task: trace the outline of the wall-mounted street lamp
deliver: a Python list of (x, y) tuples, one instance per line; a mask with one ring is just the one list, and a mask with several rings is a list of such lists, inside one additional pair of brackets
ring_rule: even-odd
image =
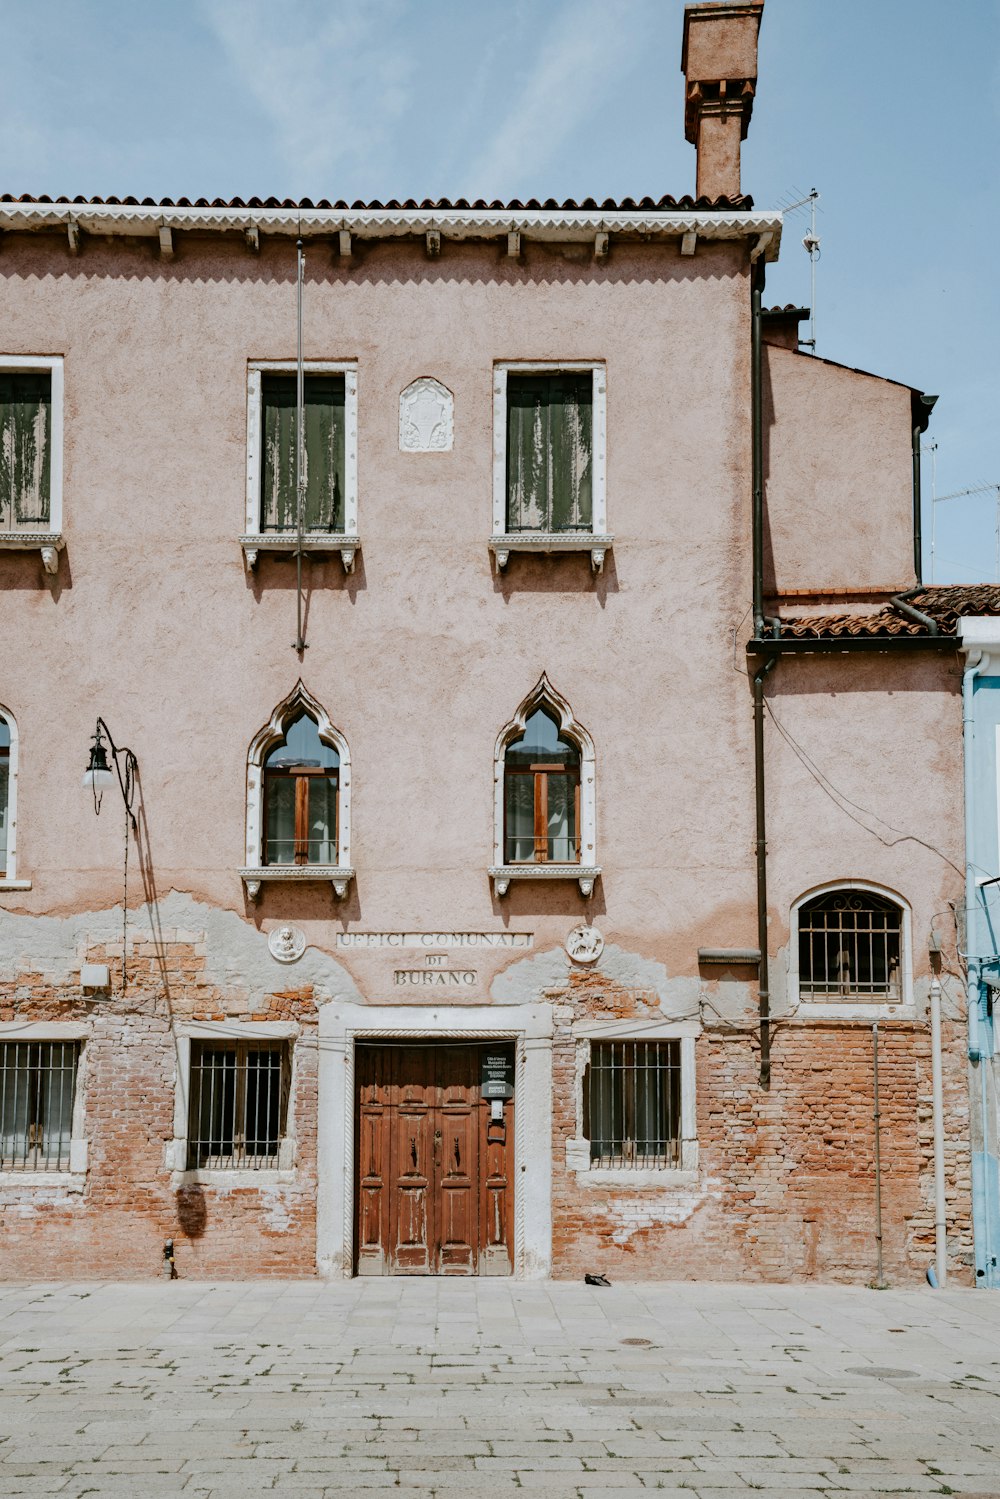
[(104, 792), (113, 785), (115, 777), (108, 763), (108, 749), (110, 751), (121, 792), (126, 816), (123, 882), (122, 993), (127, 989), (127, 964), (126, 960), (129, 826), (137, 837), (138, 825), (134, 810), (138, 762), (131, 748), (116, 745), (103, 718), (98, 716), (89, 755), (89, 761), (81, 782), (83, 789), (89, 789), (93, 796), (95, 814), (99, 815)]

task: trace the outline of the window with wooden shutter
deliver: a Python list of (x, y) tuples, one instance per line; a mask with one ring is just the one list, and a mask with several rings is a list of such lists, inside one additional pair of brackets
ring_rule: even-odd
[[(306, 532), (335, 534), (344, 532), (345, 472), (345, 378), (341, 375), (306, 375), (304, 381), (304, 470), (305, 488), (303, 528)], [(260, 492), (260, 531), (296, 531), (298, 522), (295, 474), (297, 435), (297, 406), (295, 374), (264, 374), (261, 379), (262, 437)]]
[(507, 376), (507, 530), (512, 531), (589, 531), (593, 520), (593, 375), (588, 371), (560, 374)]
[(52, 383), (50, 374), (30, 371), (0, 371), (0, 533), (42, 529), (49, 527), (51, 506), (51, 469)]

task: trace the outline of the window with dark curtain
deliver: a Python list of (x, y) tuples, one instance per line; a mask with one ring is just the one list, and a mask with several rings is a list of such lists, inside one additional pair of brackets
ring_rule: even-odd
[[(303, 527), (308, 532), (343, 533), (344, 526), (345, 442), (345, 377), (307, 374), (304, 381), (304, 462), (305, 496)], [(261, 381), (262, 409), (261, 531), (293, 531), (297, 529), (297, 499), (295, 477), (297, 430), (296, 376), (288, 374), (263, 374)]]
[(578, 748), (560, 735), (558, 724), (551, 714), (540, 707), (529, 717), (523, 734), (506, 748), (504, 767), (505, 824), (504, 857), (506, 863), (579, 863), (579, 814), (580, 756)]
[(0, 532), (48, 527), (50, 515), (51, 463), (51, 376), (47, 373), (19, 372), (0, 372)]
[(239, 1042), (226, 1044), (192, 1041), (188, 1132), (188, 1168), (277, 1168), (280, 1142), (284, 1136), (287, 1110), (288, 1050), (285, 1043)]
[(680, 1041), (646, 1041), (593, 1042), (584, 1081), (584, 1134), (589, 1139), (592, 1165), (607, 1168), (633, 1168), (673, 1166), (681, 1165), (681, 1128)]
[(901, 999), (901, 909), (895, 903), (872, 892), (845, 889), (826, 893), (802, 904), (799, 909), (799, 990), (804, 998), (837, 1000), (845, 997), (897, 1002)]
[(590, 530), (592, 522), (593, 375), (590, 371), (547, 374), (507, 374), (507, 528), (509, 532), (533, 531), (552, 532)]
[(340, 757), (335, 749), (321, 738), (315, 721), (304, 712), (287, 727), (284, 739), (269, 752), (264, 765), (264, 865), (336, 865)]

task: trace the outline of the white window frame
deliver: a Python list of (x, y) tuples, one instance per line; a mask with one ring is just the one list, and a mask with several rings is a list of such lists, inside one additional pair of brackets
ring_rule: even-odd
[[(176, 1060), (174, 1099), (174, 1138), (166, 1144), (165, 1168), (171, 1172), (172, 1188), (201, 1184), (237, 1188), (256, 1185), (263, 1186), (294, 1182), (296, 1175), (296, 1144), (294, 1108), (301, 1027), (295, 1022), (273, 1021), (253, 1022), (224, 1021), (180, 1023), (174, 1027)], [(278, 1167), (255, 1169), (207, 1168), (187, 1169), (191, 1066), (191, 1044), (193, 1040), (223, 1042), (265, 1041), (287, 1043), (289, 1059), (289, 1083), (284, 1136), (279, 1142)]]
[(15, 717), (5, 705), (0, 704), (0, 717), (8, 729), (10, 740), (8, 760), (7, 844), (6, 865), (0, 872), (0, 891), (23, 891), (31, 889), (31, 881), (16, 879), (17, 827), (17, 788), (19, 764), (19, 735)]
[[(297, 548), (296, 535), (262, 531), (261, 523), (262, 419), (262, 373), (295, 374), (297, 362), (285, 360), (253, 360), (248, 363), (247, 386), (246, 493), (245, 532), (240, 539), (247, 565), (252, 569), (256, 567), (260, 553), (293, 554)], [(343, 533), (304, 533), (303, 549), (310, 554), (339, 553), (346, 573), (352, 572), (360, 540), (358, 533), (358, 370), (356, 361), (308, 360), (303, 363), (305, 375), (343, 375), (345, 383), (345, 481)]]
[[(349, 746), (343, 734), (333, 725), (325, 708), (308, 690), (300, 679), (293, 690), (274, 710), (269, 721), (256, 734), (250, 744), (247, 761), (245, 866), (238, 870), (251, 901), (258, 900), (262, 883), (311, 883), (329, 881), (338, 900), (345, 898), (355, 873), (351, 863), (351, 762)], [(272, 748), (284, 738), (288, 723), (301, 712), (307, 712), (315, 721), (322, 739), (336, 749), (340, 760), (338, 779), (337, 860), (336, 865), (265, 865), (263, 859), (265, 761)]]
[[(651, 1023), (633, 1019), (618, 1021), (584, 1021), (575, 1023), (572, 1028), (575, 1045), (575, 1137), (566, 1141), (566, 1165), (581, 1186), (606, 1187), (691, 1187), (698, 1183), (696, 1041), (703, 1031), (698, 1021), (656, 1021)], [(607, 1168), (593, 1167), (590, 1155), (590, 1141), (584, 1134), (584, 1082), (593, 1042), (614, 1041), (680, 1041), (681, 1081), (681, 1162), (680, 1167)]]
[(50, 481), (50, 512), (48, 528), (43, 530), (12, 532), (0, 531), (0, 550), (39, 551), (46, 573), (55, 574), (58, 569), (58, 555), (65, 545), (63, 533), (64, 403), (64, 360), (62, 355), (0, 355), (0, 373), (14, 373), (28, 371), (49, 372), (51, 380)]
[[(513, 881), (576, 880), (584, 898), (589, 898), (602, 868), (596, 863), (597, 841), (596, 796), (596, 757), (593, 739), (575, 718), (569, 703), (543, 673), (536, 684), (498, 735), (494, 751), (494, 839), (493, 862), (488, 870), (496, 896), (504, 897)], [(539, 708), (548, 708), (559, 723), (559, 732), (578, 747), (580, 754), (580, 826), (579, 835), (581, 858), (579, 863), (509, 864), (505, 863), (505, 760), (508, 746), (525, 732), (528, 719)]]
[[(584, 551), (590, 552), (592, 568), (596, 574), (602, 571), (606, 554), (615, 539), (607, 530), (607, 365), (602, 361), (552, 361), (505, 361), (494, 364), (493, 391), (493, 486), (492, 529), (489, 547), (496, 557), (498, 569), (505, 570), (512, 552), (549, 553)], [(576, 533), (554, 532), (507, 532), (507, 382), (509, 374), (555, 374), (591, 371), (593, 377), (592, 524), (588, 530)]]
[[(790, 914), (788, 960), (788, 1003), (790, 1011), (798, 1011), (802, 1017), (872, 1020), (898, 1018), (915, 1018), (912, 982), (912, 914), (910, 905), (896, 890), (873, 882), (856, 879), (843, 879), (823, 883), (803, 892), (792, 905)], [(901, 912), (900, 970), (900, 1002), (867, 1001), (851, 997), (834, 1001), (817, 1001), (801, 994), (799, 960), (799, 913), (803, 905), (820, 896), (839, 891), (854, 891), (873, 894), (892, 902)]]
[(86, 1093), (88, 1044), (93, 1033), (88, 1025), (76, 1022), (20, 1021), (0, 1022), (0, 1042), (79, 1043), (71, 1128), (69, 1169), (35, 1172), (0, 1170), (0, 1205), (11, 1198), (18, 1188), (49, 1188), (61, 1192), (82, 1193), (85, 1189), (89, 1154), (86, 1130)]

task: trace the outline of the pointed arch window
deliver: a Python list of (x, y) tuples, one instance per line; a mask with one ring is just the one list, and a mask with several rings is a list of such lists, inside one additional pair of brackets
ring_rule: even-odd
[(513, 879), (577, 879), (584, 895), (590, 895), (600, 869), (595, 863), (595, 758), (591, 737), (575, 720), (568, 703), (543, 675), (509, 724), (499, 734), (495, 754), (495, 832), (494, 863), (489, 870), (497, 895), (504, 895)]
[(246, 866), (240, 871), (251, 899), (256, 899), (264, 881), (329, 879), (339, 899), (345, 895), (354, 871), (350, 864), (350, 758), (346, 740), (332, 724), (326, 711), (300, 682), (255, 737), (248, 753)]

